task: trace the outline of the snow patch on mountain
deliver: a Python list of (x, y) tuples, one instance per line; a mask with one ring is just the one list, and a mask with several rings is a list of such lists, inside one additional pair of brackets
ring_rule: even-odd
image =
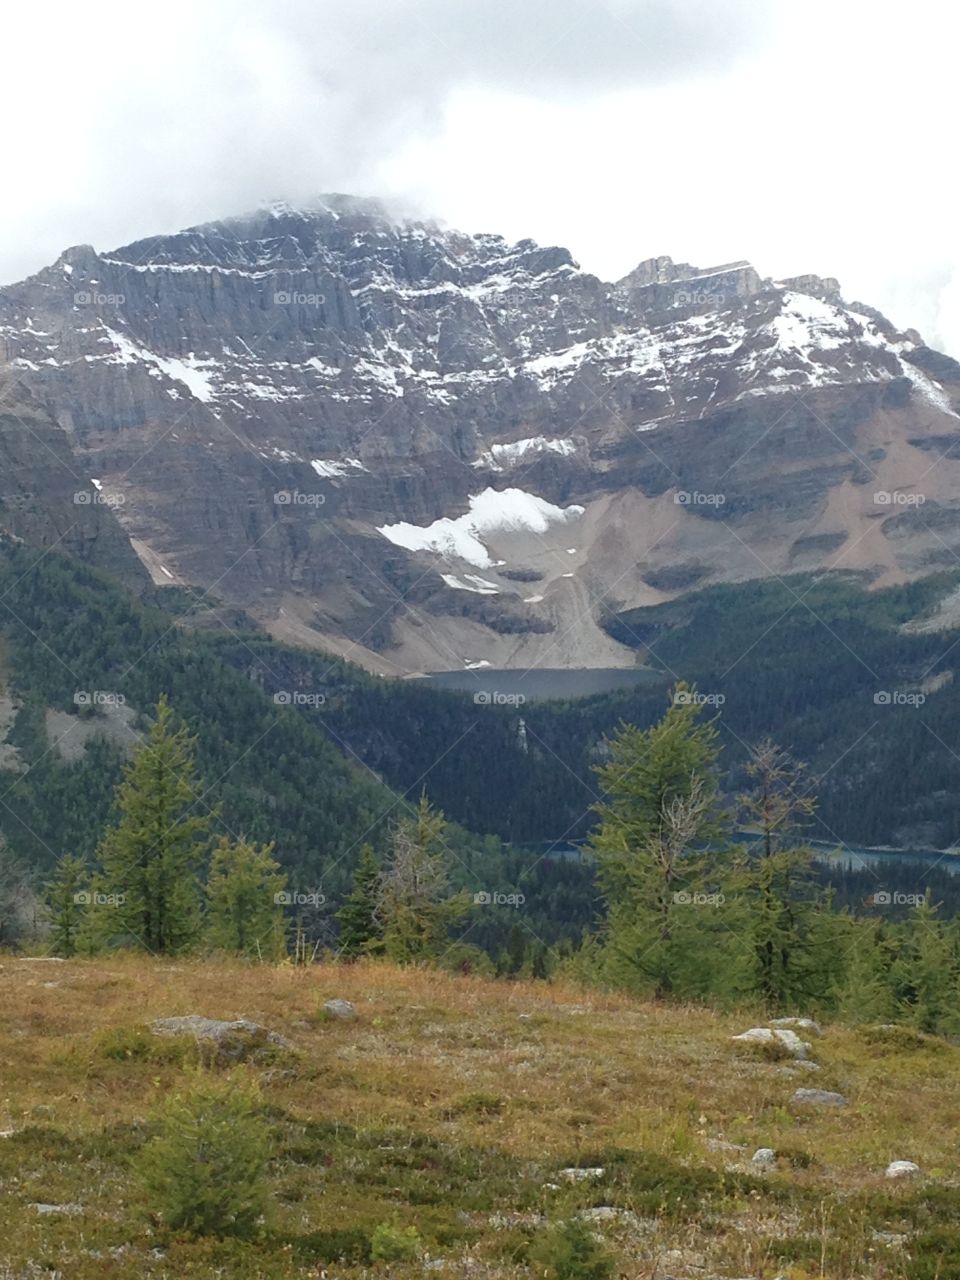
[(484, 595), (499, 594), (499, 587), (478, 575), (470, 574), (465, 574), (463, 580), (455, 575), (443, 574), (441, 576), (446, 585), (453, 589), (462, 590)]
[(214, 389), (211, 377), (206, 370), (217, 365), (213, 360), (199, 360), (191, 354), (185, 359), (160, 356), (140, 346), (124, 335), (103, 324), (107, 339), (116, 349), (117, 354), (111, 362), (125, 364), (143, 363), (174, 381), (181, 383), (195, 399), (208, 404), (214, 397)]
[(532, 455), (551, 453), (561, 456), (570, 456), (576, 452), (576, 446), (571, 439), (548, 439), (542, 436), (538, 436), (507, 443), (493, 445), (478, 456), (472, 464), (475, 468), (485, 467), (497, 471), (513, 466)]
[(584, 507), (576, 505), (560, 508), (535, 495), (516, 488), (499, 491), (487, 487), (481, 494), (469, 497), (469, 512), (455, 518), (443, 517), (424, 527), (404, 522), (378, 527), (378, 532), (394, 544), (410, 551), (429, 551), (448, 559), (458, 559), (482, 569), (495, 567), (482, 539), (498, 533), (525, 531), (540, 534), (545, 533), (551, 525), (571, 521), (583, 514)]
[(342, 461), (315, 459), (311, 460), (310, 465), (317, 475), (323, 478), (341, 478), (348, 475), (352, 471), (365, 471), (366, 469), (361, 461), (355, 458), (347, 458)]
[[(960, 415), (953, 408), (948, 395), (940, 384), (935, 381), (900, 354), (900, 364), (904, 374), (923, 397), (931, 404), (940, 410), (957, 419)], [(902, 352), (908, 349), (907, 344), (902, 344), (898, 351)]]

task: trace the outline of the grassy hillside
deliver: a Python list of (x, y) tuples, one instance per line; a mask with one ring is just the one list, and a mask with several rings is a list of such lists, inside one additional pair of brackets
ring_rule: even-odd
[[(692, 1008), (663, 1007), (546, 984), (507, 984), (376, 964), (299, 969), (184, 962), (168, 964), (114, 954), (108, 960), (56, 962), (2, 957), (0, 1176), (0, 1275), (105, 1280), (115, 1277), (267, 1277), (423, 1275), (425, 1261), (440, 1276), (518, 1277), (538, 1274), (528, 1260), (547, 1224), (596, 1208), (592, 1228), (614, 1254), (617, 1272), (628, 1277), (900, 1277), (917, 1280), (960, 1276), (960, 1178), (955, 1141), (960, 1118), (960, 1049), (909, 1032), (829, 1027), (812, 1043), (818, 1074), (747, 1051), (730, 1040), (752, 1021)], [(151, 1109), (194, 1071), (192, 1041), (156, 1039), (144, 1027), (154, 1017), (187, 1013), (252, 1018), (294, 1042), (270, 1063), (234, 1069), (258, 1081), (272, 1140), (270, 1222), (261, 1240), (242, 1244), (170, 1238), (150, 1222), (128, 1163), (151, 1134)], [(416, 1262), (369, 1263), (371, 1234), (383, 1222), (418, 1228), (424, 1253)], [(796, 1087), (842, 1090), (850, 1102), (845, 1108), (805, 1107), (790, 1101)], [(332, 1022), (318, 1015), (331, 996), (354, 1001), (357, 1018)], [(889, 1160), (915, 1159), (923, 1172), (902, 1182), (883, 1177)], [(776, 1167), (762, 1174), (749, 1159), (760, 1146), (777, 1150)], [(604, 1171), (572, 1182), (560, 1170), (580, 1167)]]

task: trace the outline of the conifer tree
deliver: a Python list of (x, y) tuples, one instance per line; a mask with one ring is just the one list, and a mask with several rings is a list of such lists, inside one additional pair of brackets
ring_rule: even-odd
[(843, 967), (835, 986), (836, 1009), (840, 1020), (851, 1024), (892, 1022), (898, 1014), (895, 995), (893, 969), (897, 954), (896, 940), (891, 937), (884, 921), (848, 919), (848, 936), (835, 957)]
[(92, 885), (92, 902), (85, 932), (91, 945), (119, 944), (140, 946), (155, 954), (178, 953), (196, 942), (200, 929), (201, 897), (197, 869), (203, 855), (212, 814), (198, 811), (202, 804), (200, 789), (194, 775), (194, 744), (183, 725), (175, 728), (172, 709), (163, 695), (147, 738), (135, 753), (116, 792), (117, 821), (103, 836), (96, 855), (101, 868)]
[(759, 995), (771, 1008), (779, 1009), (808, 1001), (828, 985), (824, 971), (824, 983), (818, 983), (818, 966), (814, 944), (817, 933), (815, 916), (821, 904), (812, 881), (810, 850), (792, 843), (798, 826), (817, 806), (804, 767), (768, 737), (751, 748), (746, 770), (752, 785), (740, 798), (742, 821), (757, 828), (760, 840), (747, 848), (735, 885), (746, 903), (744, 925), (753, 955), (752, 993)]
[(442, 813), (433, 810), (424, 793), (414, 815), (400, 820), (393, 831), (390, 851), (381, 882), (379, 913), (383, 924), (385, 953), (397, 963), (414, 963), (438, 959), (449, 944), (449, 928), (466, 913), (468, 905), (464, 895), (453, 895), (449, 875), (449, 854), (445, 842), (446, 822)]
[(911, 913), (902, 926), (902, 945), (900, 954), (893, 967), (900, 1018), (920, 1030), (931, 1033), (948, 1034), (956, 1032), (960, 1023), (956, 1008), (956, 996), (958, 979), (952, 935), (956, 927), (954, 921), (948, 926), (938, 915), (938, 908), (924, 899)]
[(590, 843), (597, 859), (600, 886), (608, 906), (606, 953), (608, 974), (616, 980), (662, 998), (674, 990), (681, 966), (708, 968), (706, 938), (714, 923), (705, 912), (696, 910), (696, 896), (705, 886), (709, 863), (699, 847), (722, 829), (716, 809), (716, 728), (700, 719), (703, 707), (686, 685), (678, 683), (664, 718), (647, 730), (623, 723), (609, 745), (610, 761), (596, 769), (605, 798), (597, 807), (601, 822)]
[(383, 929), (380, 916), (382, 874), (371, 846), (366, 843), (361, 849), (358, 865), (354, 875), (351, 891), (336, 917), (340, 927), (338, 953), (349, 960), (383, 951)]
[(194, 1236), (232, 1236), (248, 1238), (256, 1234), (270, 1205), (266, 1169), (271, 1150), (270, 1131), (259, 1113), (260, 1097), (242, 1076), (220, 1078), (198, 1074), (184, 1088), (164, 1098), (154, 1117), (155, 1136), (138, 1152), (133, 1169), (142, 1186), (147, 1208), (167, 1229)]
[(84, 860), (76, 855), (66, 854), (58, 861), (53, 876), (45, 888), (45, 900), (51, 930), (50, 939), (51, 954), (68, 958), (76, 953), (86, 908), (89, 902), (89, 871)]
[(215, 949), (268, 960), (279, 960), (285, 952), (283, 905), (287, 877), (272, 855), (274, 845), (260, 846), (244, 840), (234, 841), (221, 836), (212, 854), (207, 884), (206, 941)]

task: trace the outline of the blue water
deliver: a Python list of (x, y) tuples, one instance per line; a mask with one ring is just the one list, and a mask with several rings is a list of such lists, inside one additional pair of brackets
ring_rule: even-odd
[[(960, 853), (931, 849), (870, 848), (861, 846), (806, 840), (805, 845), (811, 849), (818, 861), (846, 869), (855, 870), (890, 862), (913, 864), (919, 871), (936, 867), (952, 875), (960, 874)], [(563, 859), (577, 859), (586, 856), (580, 843), (563, 841), (554, 843), (546, 842), (543, 847), (544, 856)], [(746, 844), (760, 838), (753, 833), (738, 832), (734, 838)]]
[(480, 693), (505, 697), (523, 696), (525, 700), (534, 701), (555, 698), (585, 697), (627, 687), (665, 684), (666, 678), (662, 673), (644, 668), (607, 669), (599, 668), (577, 669), (533, 669), (529, 670), (482, 668), (477, 670), (437, 672), (427, 677), (431, 683), (443, 688), (467, 692), (475, 695)]

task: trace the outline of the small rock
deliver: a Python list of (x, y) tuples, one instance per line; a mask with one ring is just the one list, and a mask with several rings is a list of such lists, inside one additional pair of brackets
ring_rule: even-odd
[(818, 1037), (822, 1036), (822, 1029), (817, 1022), (809, 1018), (792, 1016), (770, 1020), (770, 1028), (785, 1027), (790, 1027), (801, 1030)]
[(802, 1073), (819, 1072), (821, 1069), (820, 1065), (808, 1060), (795, 1060), (788, 1065), (783, 1066), (778, 1069), (780, 1074), (788, 1076), (795, 1076)]
[(538, 1227), (545, 1221), (541, 1214), (534, 1212), (510, 1212), (508, 1213), (495, 1213), (489, 1217), (488, 1221), (490, 1226), (497, 1230), (508, 1229), (518, 1227)]
[(704, 1144), (709, 1151), (716, 1152), (741, 1152), (746, 1150), (745, 1146), (732, 1143), (721, 1139), (711, 1138), (704, 1139)]
[(260, 1073), (260, 1083), (265, 1085), (290, 1083), (296, 1081), (298, 1077), (298, 1073), (296, 1069), (284, 1068), (272, 1068)]
[(907, 1235), (902, 1233), (879, 1231), (874, 1230), (871, 1234), (871, 1238), (875, 1241), (893, 1247), (902, 1247), (907, 1239)]
[(763, 1044), (779, 1044), (791, 1055), (797, 1059), (807, 1059), (811, 1046), (800, 1038), (795, 1032), (785, 1028), (756, 1027), (731, 1038), (740, 1042)]
[(569, 1182), (578, 1182), (590, 1180), (597, 1180), (603, 1177), (605, 1172), (605, 1168), (566, 1168), (559, 1171), (558, 1176)]
[(920, 1167), (915, 1163), (908, 1160), (895, 1160), (889, 1164), (885, 1172), (885, 1176), (889, 1179), (898, 1179), (913, 1176), (920, 1173)]
[(614, 1222), (638, 1231), (653, 1232), (659, 1228), (656, 1219), (642, 1218), (632, 1211), (614, 1206), (598, 1206), (581, 1210), (575, 1215), (579, 1220), (590, 1223), (597, 1224)]
[(332, 1018), (343, 1019), (350, 1019), (356, 1017), (356, 1010), (353, 1003), (345, 999), (340, 998), (336, 998), (327, 1001), (324, 1005), (324, 1009), (328, 1016)]
[(759, 1148), (754, 1154), (751, 1159), (751, 1165), (757, 1169), (768, 1169), (776, 1167), (776, 1153), (774, 1149), (766, 1148)]
[(44, 1215), (61, 1213), (64, 1214), (78, 1214), (83, 1211), (81, 1204), (71, 1203), (59, 1204), (38, 1202), (33, 1205), (38, 1214)]
[(828, 1106), (844, 1106), (848, 1104), (847, 1098), (840, 1093), (817, 1089), (799, 1088), (793, 1093), (793, 1102), (801, 1104), (808, 1104)]

